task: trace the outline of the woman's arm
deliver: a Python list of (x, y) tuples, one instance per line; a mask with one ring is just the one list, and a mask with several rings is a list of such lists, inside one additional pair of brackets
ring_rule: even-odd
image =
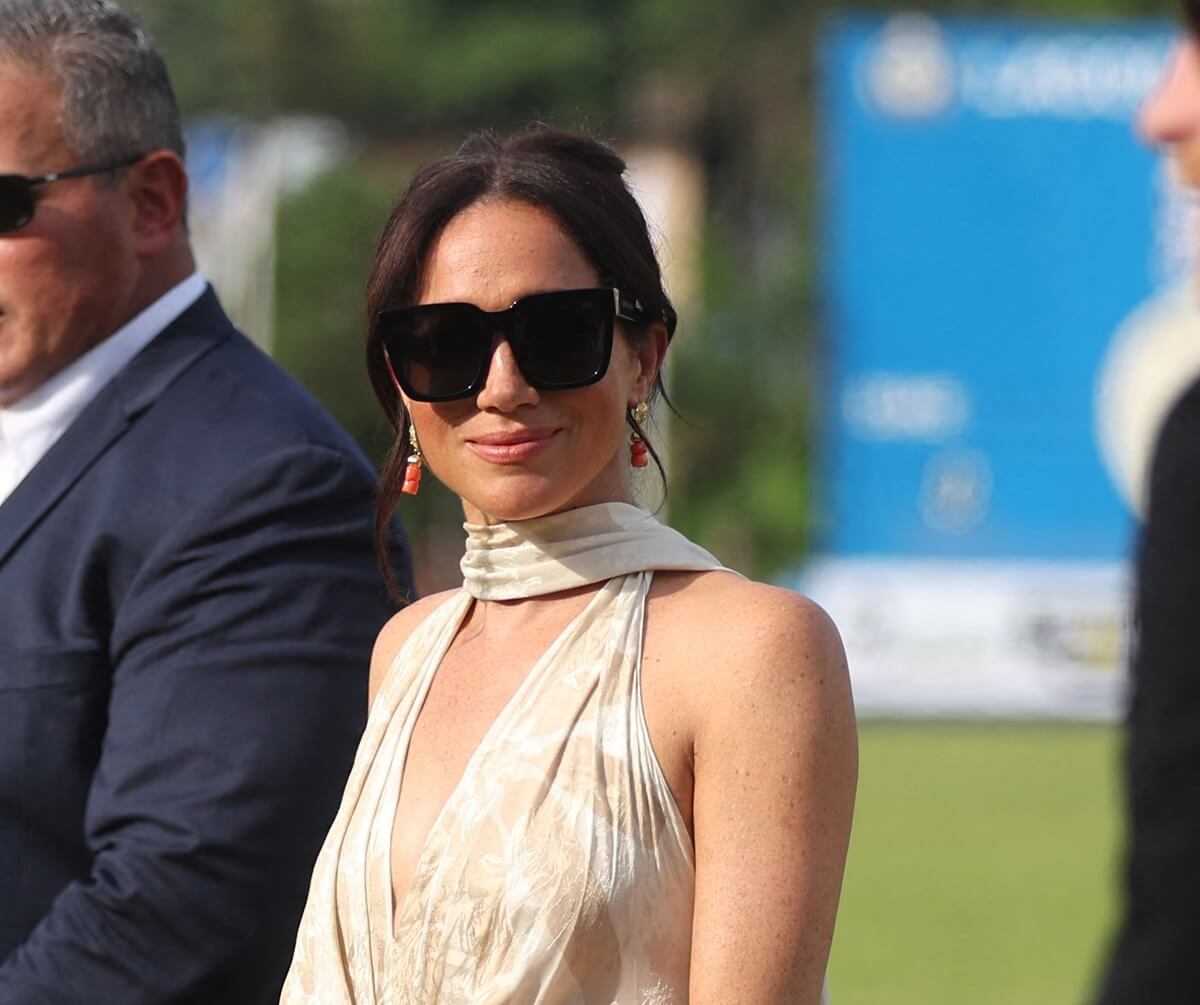
[(697, 714), (694, 742), (695, 783), (693, 816), (697, 865), (690, 1000), (693, 1005), (771, 1003), (817, 1004), (820, 1000), (849, 837), (857, 773), (856, 731), (845, 656), (836, 628), (820, 607), (789, 591), (743, 582), (736, 584), (722, 619), (706, 619), (693, 651), (716, 655), (698, 675), (707, 695)]

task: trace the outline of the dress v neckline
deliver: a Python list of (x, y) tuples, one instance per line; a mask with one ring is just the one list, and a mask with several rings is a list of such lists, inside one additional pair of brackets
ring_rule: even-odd
[(588, 620), (593, 608), (599, 605), (604, 593), (618, 588), (611, 579), (601, 585), (533, 663), (486, 730), (466, 761), (462, 773), (434, 818), (414, 862), (413, 870), (403, 896), (397, 899), (392, 849), (408, 758), (415, 729), (437, 673), (477, 600), (473, 597), (454, 615), (455, 623), (445, 644), (432, 653), (431, 666), (422, 682), (418, 700), (414, 703), (411, 724), (406, 730), (408, 738), (397, 761), (400, 765), (394, 801), (390, 804), (384, 832), (388, 834), (387, 850), (388, 904), (390, 921), (389, 930), (391, 942), (395, 944), (402, 920), (407, 915), (414, 888), (429, 867), (427, 862), (431, 848), (448, 813), (462, 796), (470, 779), (477, 773), (478, 763), (494, 745), (502, 724), (513, 717), (515, 711), (545, 675), (545, 667)]
[[(692, 844), (653, 748), (641, 703), (640, 670), (647, 595), (655, 571), (715, 571), (722, 567), (710, 554), (632, 505), (607, 503), (517, 523), (468, 530), (463, 589), (414, 626), (380, 685), (337, 816), (318, 858), (282, 1000), (290, 1005), (319, 1000), (324, 1005), (386, 1005), (393, 1002), (518, 1001), (551, 1005), (568, 985), (597, 1000), (627, 1002), (686, 1000), (695, 871)], [(596, 583), (596, 592), (529, 668), (480, 739), (419, 847), (405, 891), (397, 898), (391, 855), (412, 732), (440, 665), (476, 599), (512, 600), (569, 590)], [(591, 958), (597, 966), (580, 972), (573, 965)]]

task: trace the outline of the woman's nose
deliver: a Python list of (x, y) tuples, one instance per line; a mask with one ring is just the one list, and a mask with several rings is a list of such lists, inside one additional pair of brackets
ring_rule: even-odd
[(1161, 79), (1140, 110), (1137, 123), (1138, 131), (1146, 141), (1156, 144), (1176, 143), (1200, 134), (1200, 43), (1190, 38), (1175, 44)]
[(482, 410), (512, 411), (522, 405), (536, 404), (539, 399), (537, 390), (528, 384), (518, 365), (510, 344), (506, 338), (497, 336), (494, 342), (487, 376), (484, 386), (477, 395), (477, 407)]

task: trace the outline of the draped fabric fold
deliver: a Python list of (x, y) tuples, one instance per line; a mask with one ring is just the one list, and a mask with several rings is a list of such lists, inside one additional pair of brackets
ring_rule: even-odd
[[(523, 522), (484, 527), (468, 524), (463, 588), (430, 614), (403, 644), (377, 697), (336, 819), (318, 859), (282, 1000), (287, 1005), (380, 1005), (455, 1003), (670, 1005), (687, 999), (694, 879), (692, 844), (650, 743), (641, 697), (640, 668), (645, 603), (654, 570), (716, 570), (717, 560), (637, 507), (611, 502)], [(486, 734), (428, 835), (407, 895), (394, 905), (389, 851), (409, 743), (435, 673), (473, 602), (539, 596), (591, 584), (604, 584), (535, 664)]]

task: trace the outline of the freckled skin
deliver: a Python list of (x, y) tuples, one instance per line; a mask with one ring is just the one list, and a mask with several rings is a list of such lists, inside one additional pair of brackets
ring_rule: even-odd
[[(653, 747), (696, 846), (696, 890), (689, 999), (694, 1004), (819, 1003), (846, 853), (857, 771), (854, 717), (842, 645), (827, 615), (803, 597), (724, 573), (656, 573), (647, 606), (642, 672), (644, 706)], [(472, 400), (442, 404), (408, 403), (430, 470), (461, 496), (468, 519), (479, 523), (526, 518), (599, 502), (632, 501), (626, 407), (647, 397), (667, 347), (663, 329), (638, 348), (617, 336), (611, 370), (598, 385), (544, 394), (526, 385), (504, 341), (496, 341), (486, 387)], [(392, 869), (397, 904), (401, 903), (429, 829), (461, 776), (467, 760), (534, 662), (591, 597), (594, 587), (517, 601), (476, 603), (435, 676), (412, 735), (393, 840)], [(492, 201), (473, 205), (451, 221), (432, 249), (419, 299), (423, 303), (463, 301), (494, 311), (529, 293), (600, 285), (596, 271), (551, 215), (522, 203)], [(474, 434), (521, 424), (556, 430), (555, 443), (523, 464), (498, 466), (477, 458), (467, 444)], [(372, 697), (409, 633), (450, 595), (440, 593), (400, 612), (380, 634), (372, 661)]]
[[(602, 501), (632, 501), (628, 472), (628, 432), (624, 411), (649, 395), (662, 351), (653, 340), (637, 352), (621, 334), (619, 323), (609, 370), (599, 383), (570, 391), (540, 392), (525, 384), (506, 341), (496, 340), (486, 385), (474, 399), (436, 404), (406, 401), (429, 469), (462, 498), (468, 520), (479, 523), (541, 515)], [(597, 271), (549, 213), (526, 203), (487, 201), (469, 207), (449, 223), (431, 249), (418, 302), (469, 302), (485, 310), (502, 310), (521, 297), (535, 293), (602, 286)], [(526, 464), (498, 466), (478, 458), (463, 445), (474, 436), (523, 426), (555, 430), (554, 443)]]

